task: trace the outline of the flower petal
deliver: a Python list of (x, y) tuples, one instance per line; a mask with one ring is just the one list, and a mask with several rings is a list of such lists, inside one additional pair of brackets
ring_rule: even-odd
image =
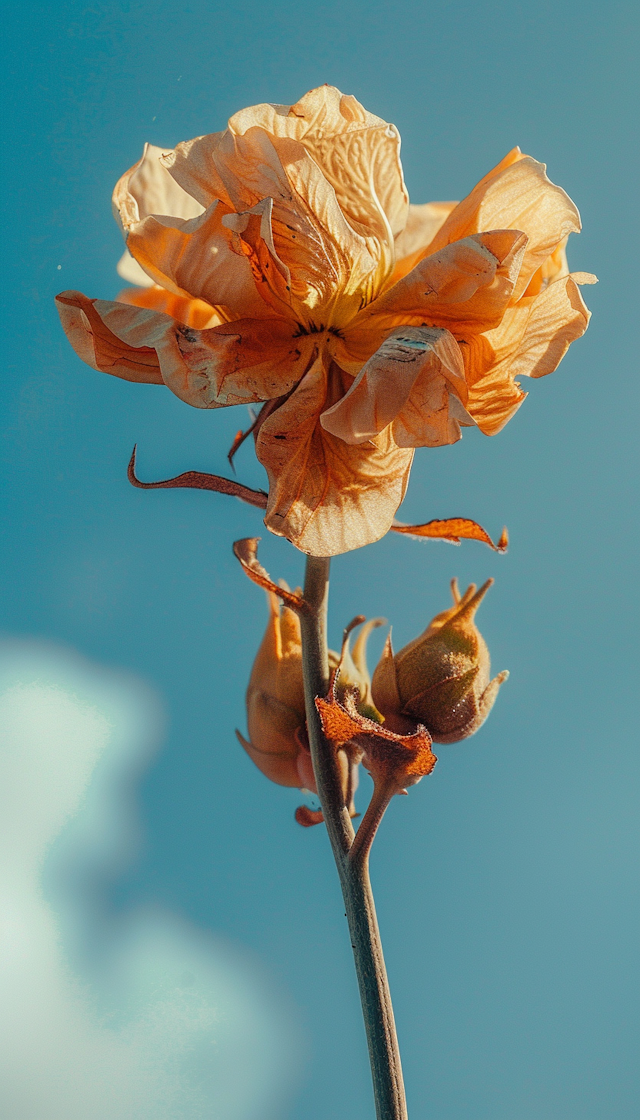
[(312, 336), (294, 337), (294, 324), (281, 319), (263, 320), (239, 320), (202, 331), (183, 326), (167, 315), (117, 302), (91, 300), (77, 292), (66, 292), (56, 298), (63, 325), (72, 344), (81, 358), (93, 367), (129, 380), (165, 383), (179, 398), (196, 407), (208, 408), (267, 400), (286, 394), (300, 380), (311, 361), (315, 346)]
[(555, 370), (571, 343), (583, 334), (588, 324), (589, 314), (573, 277), (568, 276), (551, 283), (536, 296), (523, 298), (506, 312), (502, 324), (497, 328), (473, 339), (462, 347), (469, 390), (468, 409), (483, 432), (488, 435), (496, 434), (512, 416), (526, 396), (515, 379), (521, 376), (541, 377)]
[(460, 397), (466, 399), (467, 392), (462, 356), (455, 340), (448, 331), (424, 327), (399, 327), (391, 333), (362, 370), (344, 397), (321, 415), (320, 422), (324, 429), (351, 445), (364, 444), (378, 436), (390, 424), (394, 442), (401, 447), (438, 446), (455, 442), (460, 438), (460, 422), (474, 423), (460, 404)]
[(124, 289), (118, 294), (117, 301), (136, 307), (148, 308), (170, 316), (182, 324), (199, 329), (219, 325), (224, 321), (214, 307), (202, 300), (177, 295), (152, 283), (150, 287), (140, 288), (140, 287)]
[(526, 236), (519, 231), (507, 229), (475, 234), (445, 246), (435, 253), (423, 258), (409, 273), (360, 314), (351, 329), (365, 328), (369, 324), (390, 327), (401, 318), (403, 322), (427, 323), (432, 326), (450, 328), (458, 338), (489, 329), (498, 324), (512, 296), (526, 248)]
[(126, 248), (118, 262), (116, 268), (118, 275), (128, 283), (140, 287), (145, 288), (152, 287), (154, 282), (131, 255)]
[(248, 253), (238, 235), (224, 220), (231, 215), (234, 219), (236, 214), (220, 202), (216, 202), (200, 215), (189, 220), (151, 216), (131, 227), (127, 240), (127, 248), (146, 273), (161, 286), (184, 298), (196, 298), (221, 309), (222, 319), (245, 318), (264, 318), (274, 314), (269, 304), (260, 297)]
[(400, 137), (395, 127), (365, 110), (353, 96), (344, 95), (335, 87), (325, 85), (309, 91), (292, 107), (264, 104), (242, 110), (229, 120), (229, 130), (240, 137), (255, 127), (263, 128), (270, 136), (299, 140), (334, 189), (341, 209), (354, 228), (369, 231), (373, 225), (386, 237), (389, 228), (393, 238), (405, 227), (408, 208), (408, 199), (400, 161)]
[(146, 143), (141, 159), (121, 177), (113, 191), (112, 200), (114, 211), (125, 233), (134, 225), (150, 215), (159, 215), (187, 219), (195, 217), (202, 213), (203, 207), (197, 199), (184, 190), (170, 174), (162, 159), (167, 150)]
[(257, 457), (267, 470), (269, 478), (269, 502), (264, 524), (275, 534), (285, 536), (304, 552), (319, 556), (335, 555), (377, 540), (387, 532), (406, 490), (413, 453), (412, 449), (398, 448), (388, 430), (364, 446), (350, 446), (324, 429), (319, 422), (320, 415), (341, 397), (351, 379), (333, 364), (328, 368), (320, 356), (289, 398), (271, 414), (261, 427), (256, 442)]
[(395, 240), (396, 265), (388, 286), (395, 283), (410, 271), (423, 255), (448, 216), (458, 204), (457, 202), (433, 202), (422, 204), (410, 204), (405, 226)]
[[(373, 295), (380, 264), (380, 241), (365, 237), (349, 225), (336, 199), (335, 191), (302, 143), (285, 135), (269, 135), (263, 128), (252, 126), (240, 135), (229, 131), (222, 136), (204, 137), (187, 145), (179, 145), (167, 160), (172, 174), (190, 190), (195, 190), (208, 169), (212, 190), (242, 216), (242, 229), (231, 215), (224, 222), (234, 228), (254, 249), (252, 264), (260, 277), (266, 280), (276, 300), (289, 305), (296, 320), (319, 327), (330, 321), (336, 325), (353, 316), (361, 305), (363, 289)], [(245, 237), (246, 213), (260, 217), (259, 233), (266, 245), (272, 236), (270, 263), (256, 257), (255, 228)]]
[(567, 194), (546, 177), (546, 166), (527, 156), (518, 155), (513, 162), (508, 162), (514, 154), (510, 153), (496, 168), (481, 180), (474, 189), (451, 213), (438, 232), (429, 250), (432, 254), (447, 244), (483, 230), (511, 228), (523, 231), (529, 239), (513, 297), (515, 301), (524, 292), (533, 274), (556, 249), (569, 233), (579, 231), (581, 227), (579, 212)]
[[(110, 330), (95, 307), (97, 301), (89, 299), (80, 292), (66, 291), (56, 296), (56, 304), (63, 328), (69, 341), (80, 358), (93, 368), (135, 382), (163, 384), (157, 352), (153, 346), (148, 344), (138, 346), (125, 342)], [(167, 319), (167, 324), (172, 324), (171, 320)]]

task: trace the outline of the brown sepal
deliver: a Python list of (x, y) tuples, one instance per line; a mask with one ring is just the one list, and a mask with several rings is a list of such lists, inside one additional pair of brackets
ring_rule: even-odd
[(483, 528), (473, 520), (464, 518), (452, 518), (443, 520), (432, 520), (426, 523), (417, 525), (406, 525), (396, 521), (391, 526), (392, 531), (422, 539), (426, 538), (443, 539), (457, 545), (461, 543), (461, 538), (477, 540), (486, 544), (495, 551), (502, 553), (506, 552), (509, 543), (508, 530), (504, 527), (497, 543), (495, 543)]
[(220, 492), (237, 498), (257, 508), (266, 509), (268, 495), (262, 491), (256, 491), (233, 480), (227, 479), (221, 476), (194, 471), (188, 471), (170, 479), (146, 483), (139, 480), (135, 474), (136, 446), (134, 446), (127, 472), (128, 478), (131, 484), (136, 487), (146, 489), (169, 488), (194, 488)]
[(359, 714), (353, 694), (346, 694), (343, 705), (337, 700), (336, 682), (340, 667), (333, 672), (327, 699), (319, 697), (315, 700), (325, 736), (337, 749), (349, 744), (363, 752), (363, 762), (377, 784), (392, 785), (398, 793), (406, 786), (414, 784), (433, 770), (437, 759), (431, 750), (432, 739), (425, 727), (420, 724), (412, 735), (400, 735), (386, 729), (379, 724)]
[(307, 610), (307, 604), (302, 597), (274, 583), (267, 572), (259, 562), (257, 558), (257, 548), (260, 537), (254, 538), (243, 538), (233, 543), (233, 552), (241, 564), (246, 574), (252, 581), (265, 590), (276, 595), (289, 607), (299, 613)]
[(324, 818), (321, 810), (313, 810), (303, 804), (295, 810), (295, 819), (300, 826), (308, 828), (323, 822)]

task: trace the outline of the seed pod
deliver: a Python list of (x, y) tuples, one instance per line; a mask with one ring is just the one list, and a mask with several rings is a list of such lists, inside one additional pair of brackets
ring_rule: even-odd
[(392, 730), (405, 733), (418, 724), (425, 725), (435, 743), (452, 743), (467, 738), (479, 729), (489, 713), (501, 685), (509, 675), (505, 670), (491, 681), (489, 651), (473, 620), (477, 609), (493, 580), (489, 579), (478, 591), (473, 583), (461, 598), (455, 578), (451, 585), (454, 603), (452, 607), (436, 615), (424, 632), (394, 655), (390, 635), (372, 680), (372, 699)]

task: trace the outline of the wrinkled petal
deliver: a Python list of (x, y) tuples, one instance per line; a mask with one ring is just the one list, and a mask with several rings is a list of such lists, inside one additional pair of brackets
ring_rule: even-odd
[(129, 380), (165, 383), (179, 398), (196, 407), (208, 408), (267, 400), (288, 393), (302, 376), (312, 359), (314, 344), (312, 337), (294, 338), (292, 324), (284, 320), (255, 321), (241, 320), (204, 330), (197, 330), (181, 325), (167, 315), (117, 302), (91, 300), (77, 292), (66, 292), (56, 298), (63, 325), (72, 344), (81, 358), (94, 367)]
[(285, 536), (304, 552), (319, 556), (335, 555), (377, 540), (387, 532), (406, 490), (413, 453), (412, 449), (398, 448), (388, 430), (365, 446), (350, 446), (324, 429), (319, 422), (320, 415), (342, 395), (351, 379), (333, 364), (327, 369), (323, 358), (319, 358), (291, 395), (261, 426), (256, 443), (257, 458), (266, 468), (269, 478), (269, 501), (264, 524), (275, 534)]
[(525, 290), (534, 273), (570, 233), (581, 229), (579, 211), (566, 193), (547, 178), (545, 165), (518, 152), (509, 154), (496, 168), (481, 180), (470, 194), (453, 210), (436, 235), (428, 251), (433, 253), (451, 242), (484, 230), (516, 228), (526, 234), (528, 242), (513, 299), (517, 300)]
[(344, 397), (321, 415), (320, 422), (324, 429), (351, 445), (363, 444), (375, 438), (390, 424), (394, 442), (400, 447), (439, 446), (456, 442), (460, 437), (460, 422), (474, 424), (460, 403), (467, 395), (462, 356), (455, 340), (448, 331), (431, 328), (401, 327), (391, 333), (364, 367)]
[(182, 188), (169, 173), (162, 160), (167, 150), (146, 143), (141, 159), (121, 177), (114, 189), (112, 200), (114, 212), (125, 234), (131, 227), (150, 215), (160, 215), (177, 218), (188, 219), (198, 216), (203, 210), (201, 203)]
[[(135, 382), (163, 384), (157, 352), (153, 345), (135, 345), (125, 342), (109, 329), (95, 306), (96, 302), (75, 291), (66, 291), (56, 296), (56, 306), (67, 337), (78, 356), (92, 368)], [(171, 329), (173, 322), (166, 318), (167, 329)], [(143, 312), (131, 312), (133, 316)]]
[(390, 286), (408, 273), (425, 253), (446, 219), (458, 203), (453, 202), (434, 202), (416, 205), (410, 203), (406, 224), (395, 240), (396, 266), (387, 286)]
[(230, 216), (236, 218), (236, 214), (222, 203), (214, 203), (207, 211), (192, 219), (163, 218), (150, 215), (129, 230), (127, 248), (146, 273), (161, 286), (184, 298), (197, 298), (220, 310), (221, 318), (228, 319), (245, 317), (264, 318), (274, 313), (259, 294), (258, 287), (262, 277), (257, 277), (249, 258), (250, 249), (225, 221)]
[[(334, 189), (300, 142), (287, 136), (270, 135), (255, 125), (239, 136), (230, 131), (221, 136), (205, 137), (188, 145), (179, 145), (166, 161), (173, 175), (190, 190), (194, 190), (208, 167), (212, 192), (240, 214), (254, 212), (262, 218), (267, 214), (270, 234), (262, 227), (260, 233), (265, 242), (272, 236), (272, 264), (268, 276), (259, 262), (253, 260), (277, 299), (286, 303), (301, 322), (326, 325), (329, 320), (338, 324), (355, 314), (364, 298), (372, 298), (380, 269), (380, 246), (377, 239), (363, 236), (349, 225), (338, 203)], [(244, 235), (232, 217), (226, 221)], [(268, 215), (264, 206), (270, 199)]]
[[(272, 137), (299, 141), (334, 189), (342, 211), (354, 229), (361, 227), (368, 233), (373, 224), (386, 238), (390, 230), (392, 238), (402, 230), (406, 222), (408, 199), (399, 156), (400, 138), (395, 127), (365, 110), (354, 97), (344, 95), (334, 87), (322, 86), (306, 94), (293, 106), (262, 104), (239, 111), (229, 120), (229, 134), (240, 138), (257, 127)], [(206, 206), (215, 198), (224, 198), (222, 191), (231, 190), (211, 153), (220, 143), (221, 133), (212, 139), (205, 137), (177, 147), (171, 170), (177, 180)]]
[(512, 296), (526, 249), (526, 236), (517, 230), (493, 230), (456, 241), (425, 257), (403, 278), (361, 313), (350, 330), (366, 329), (369, 324), (389, 327), (400, 319), (404, 322), (449, 328), (460, 338), (498, 325)]
[(462, 348), (469, 391), (467, 408), (483, 432), (488, 435), (496, 434), (512, 416), (526, 396), (515, 379), (521, 376), (542, 377), (554, 371), (569, 347), (586, 330), (590, 316), (573, 277), (568, 276), (551, 283), (536, 296), (524, 298), (506, 312), (502, 324), (497, 328), (473, 339)]
[(214, 307), (202, 300), (177, 295), (153, 283), (150, 287), (124, 289), (117, 295), (117, 301), (131, 306), (151, 309), (170, 316), (182, 324), (199, 329), (219, 325), (224, 321)]

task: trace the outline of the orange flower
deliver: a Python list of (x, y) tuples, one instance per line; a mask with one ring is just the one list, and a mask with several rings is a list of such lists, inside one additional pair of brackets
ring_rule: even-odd
[(62, 323), (77, 353), (93, 367), (133, 381), (165, 384), (186, 403), (203, 408), (266, 402), (255, 426), (256, 452), (270, 479), (265, 525), (311, 555), (334, 555), (384, 536), (404, 495), (415, 447), (455, 443), (463, 426), (476, 424), (488, 435), (500, 430), (525, 397), (514, 378), (550, 373), (589, 320), (576, 284), (593, 278), (568, 275), (563, 248), (569, 233), (580, 228), (579, 214), (568, 196), (546, 178), (544, 166), (515, 149), (460, 202), (410, 206), (402, 175), (398, 131), (331, 86), (311, 91), (292, 107), (258, 105), (235, 114), (225, 131), (182, 143), (171, 151), (147, 146), (141, 160), (116, 184), (114, 202), (128, 247), (118, 269), (126, 279), (148, 286), (124, 291), (117, 302), (92, 300), (74, 291), (57, 297)]

